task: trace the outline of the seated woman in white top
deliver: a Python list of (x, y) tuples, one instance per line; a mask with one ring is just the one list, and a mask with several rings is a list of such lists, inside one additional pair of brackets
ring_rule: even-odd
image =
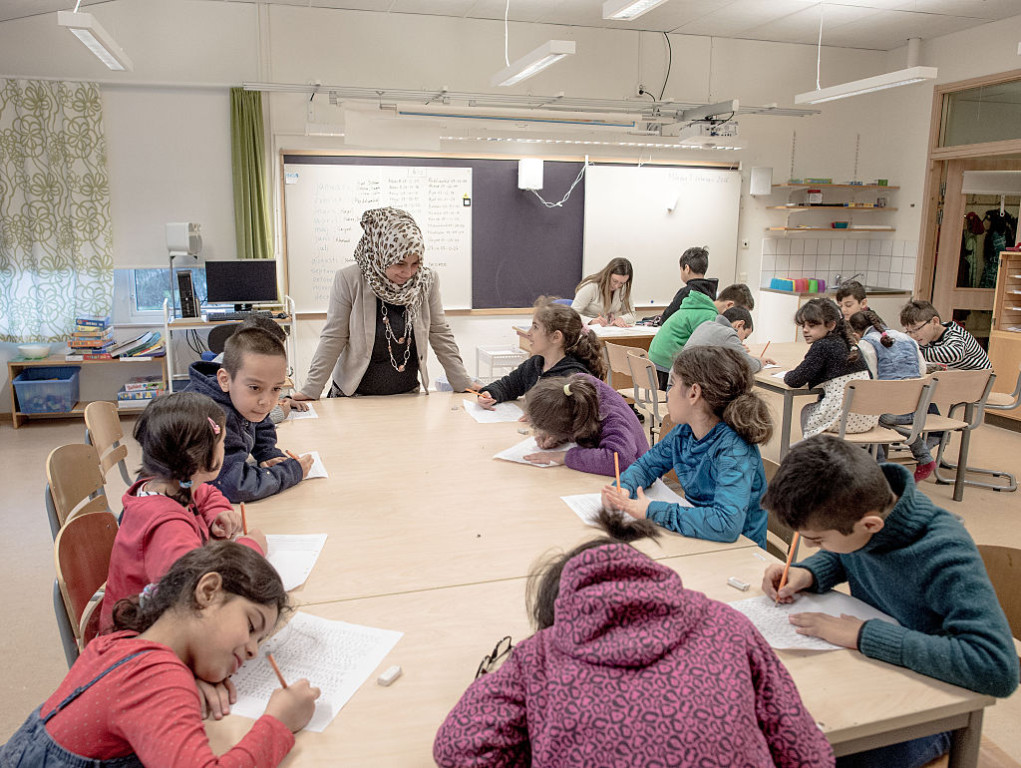
[(578, 285), (571, 305), (589, 325), (615, 326), (622, 327), (635, 325), (635, 311), (631, 299), (633, 271), (631, 263), (625, 258), (614, 258), (599, 272), (585, 277)]

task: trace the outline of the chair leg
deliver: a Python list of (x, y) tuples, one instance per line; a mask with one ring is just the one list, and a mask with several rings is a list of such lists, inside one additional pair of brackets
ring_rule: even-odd
[[(965, 476), (960, 482), (965, 485), (990, 489), (999, 492), (1015, 492), (1019, 488), (1015, 475), (1009, 472), (975, 467), (966, 467), (966, 473), (987, 475), (997, 480), (1002, 480), (1002, 483), (990, 482), (985, 482), (969, 479)], [(937, 468), (933, 475), (938, 484), (947, 484), (957, 482), (956, 478), (959, 468), (958, 463), (949, 460), (945, 454), (945, 448), (949, 438), (949, 433), (945, 433), (944, 438), (940, 444), (936, 459)], [(955, 480), (940, 475), (940, 468), (955, 472)]]
[(64, 650), (69, 669), (79, 656), (79, 650), (72, 626), (63, 599), (58, 582), (54, 579), (53, 588), (53, 601), (56, 620), (58, 625), (60, 639)]

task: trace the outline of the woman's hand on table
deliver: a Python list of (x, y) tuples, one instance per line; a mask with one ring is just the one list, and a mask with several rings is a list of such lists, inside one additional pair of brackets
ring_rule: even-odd
[(589, 325), (594, 325), (605, 326), (608, 324), (606, 320), (603, 316), (599, 316), (592, 319), (589, 323)]
[(616, 318), (612, 321), (611, 325), (615, 327), (627, 327), (627, 323), (624, 319), (620, 318)]
[(294, 392), (290, 397), (291, 400), (298, 401), (313, 401), (317, 399), (306, 395), (301, 392)]

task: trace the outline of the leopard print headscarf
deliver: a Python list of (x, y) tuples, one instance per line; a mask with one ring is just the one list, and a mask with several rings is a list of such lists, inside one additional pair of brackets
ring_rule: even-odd
[[(392, 304), (407, 307), (412, 317), (416, 316), (427, 297), (434, 280), (434, 272), (424, 265), (424, 243), (420, 229), (409, 213), (399, 209), (389, 207), (365, 210), (360, 222), (364, 232), (354, 252), (355, 260), (376, 296)], [(397, 285), (385, 276), (385, 270), (415, 252), (423, 257), (423, 262), (415, 276), (403, 285)]]

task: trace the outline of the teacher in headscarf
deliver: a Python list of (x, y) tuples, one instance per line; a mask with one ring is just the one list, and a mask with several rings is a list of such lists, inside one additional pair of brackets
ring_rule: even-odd
[(407, 212), (390, 207), (367, 210), (360, 221), (364, 232), (354, 253), (356, 264), (338, 270), (332, 285), (326, 323), (305, 381), (295, 400), (318, 400), (330, 379), (330, 396), (406, 394), (430, 386), (426, 364), (428, 347), (430, 343), (454, 390), (463, 391), (471, 382), (444, 314), (436, 272), (423, 265), (424, 243), (419, 227)]

